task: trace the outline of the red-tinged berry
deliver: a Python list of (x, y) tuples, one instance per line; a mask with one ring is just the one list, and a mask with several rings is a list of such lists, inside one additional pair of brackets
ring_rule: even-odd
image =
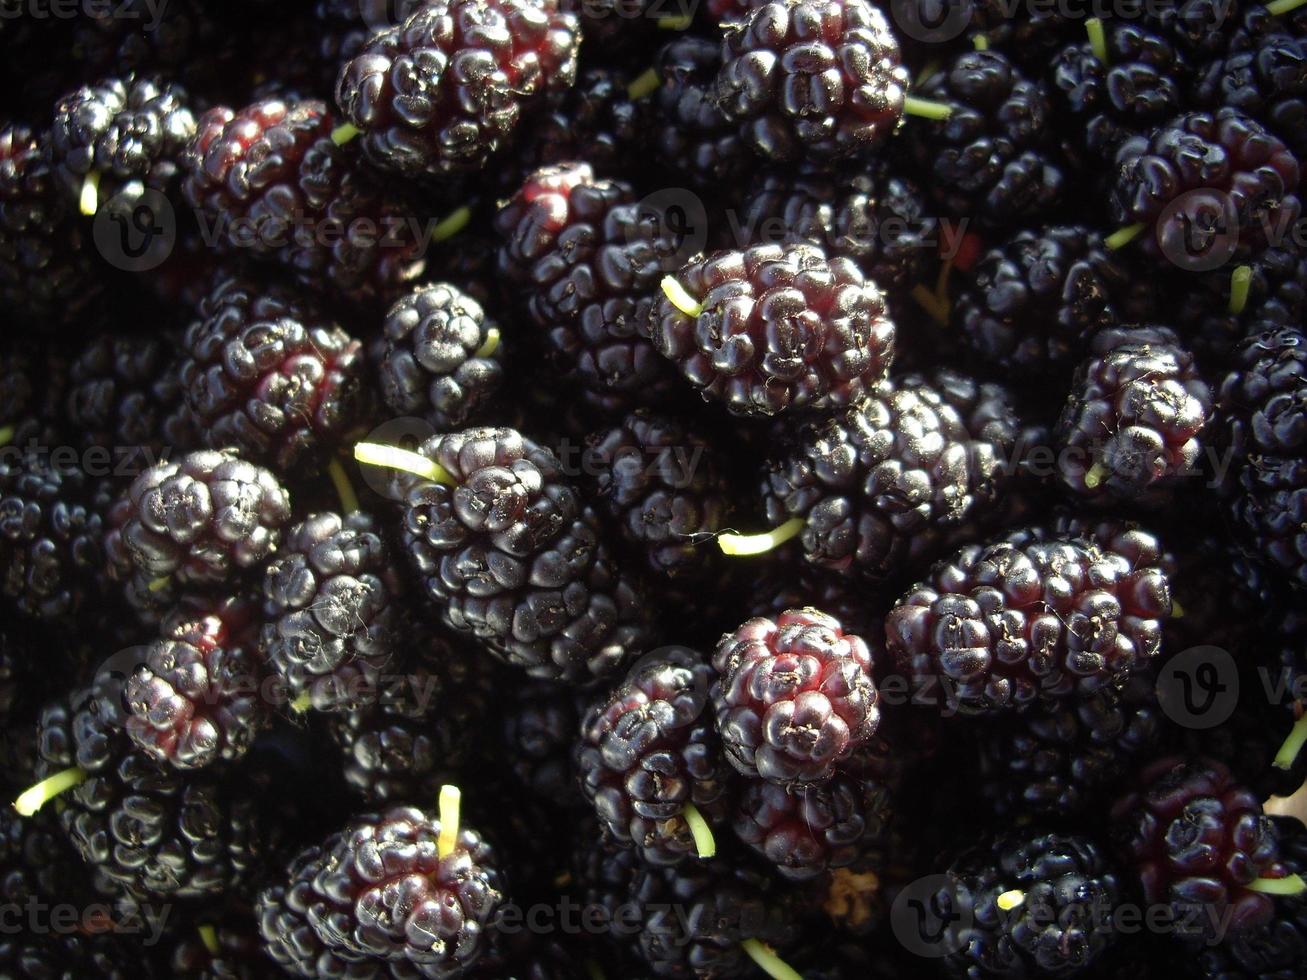
[(867, 645), (860, 637), (844, 632), (839, 622), (815, 609), (788, 610), (775, 619), (754, 618), (724, 636), (713, 655), (713, 666), (721, 676), (713, 688), (714, 709), (728, 760), (741, 772), (785, 786), (825, 782), (841, 761), (847, 759), (872, 737), (880, 720), (879, 697), (872, 675), (872, 657)]
[(823, 411), (851, 404), (887, 373), (894, 353), (895, 331), (883, 292), (846, 257), (829, 258), (819, 246), (804, 242), (789, 245), (765, 244), (738, 251), (719, 251), (693, 260), (665, 280), (645, 326), (659, 353), (670, 359), (696, 389), (738, 415), (774, 415), (784, 411)]

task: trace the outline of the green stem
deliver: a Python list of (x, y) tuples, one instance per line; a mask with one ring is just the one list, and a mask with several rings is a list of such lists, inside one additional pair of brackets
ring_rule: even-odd
[(1097, 489), (1109, 474), (1108, 469), (1100, 462), (1095, 462), (1086, 473), (1084, 479), (1085, 486), (1091, 490)]
[(1251, 267), (1247, 265), (1240, 265), (1231, 274), (1231, 288), (1229, 304), (1229, 312), (1235, 316), (1241, 315), (1246, 307), (1249, 295), (1252, 275)]
[(296, 714), (302, 714), (308, 710), (312, 705), (312, 696), (310, 691), (306, 690), (298, 695), (295, 699), (290, 702), (290, 710)]
[(0, 446), (8, 445), (13, 439), (16, 432), (16, 426), (12, 425), (7, 425), (0, 428)]
[(683, 810), (683, 815), (688, 825), (694, 840), (698, 857), (705, 860), (714, 857), (716, 853), (716, 843), (712, 830), (698, 809), (691, 803), (687, 802)]
[(47, 803), (69, 789), (85, 781), (87, 774), (81, 767), (74, 766), (55, 773), (24, 791), (15, 801), (13, 806), (21, 817), (31, 817)]
[(660, 29), (678, 31), (683, 31), (689, 28), (693, 22), (693, 14), (684, 14), (680, 15), (659, 17), (656, 22), (656, 26)]
[(461, 800), (461, 793), (458, 787), (446, 784), (441, 787), (439, 795), (439, 816), (441, 828), (437, 842), (438, 856), (443, 859), (453, 853), (458, 841)]
[(431, 481), (451, 485), (455, 482), (448, 472), (435, 462), (418, 453), (396, 447), (364, 442), (356, 445), (354, 449), (355, 459), (362, 463), (406, 472)]
[(1109, 58), (1103, 22), (1098, 18), (1090, 18), (1086, 23), (1086, 28), (1092, 52), (1096, 58), (1106, 67), (1109, 63)]
[(1146, 224), (1141, 222), (1123, 227), (1105, 238), (1104, 243), (1109, 250), (1118, 250), (1136, 239), (1146, 229)]
[(1288, 13), (1307, 3), (1307, 0), (1273, 0), (1273, 2), (1266, 4), (1266, 9), (1271, 15), (1276, 16)]
[(629, 83), (627, 92), (630, 99), (634, 101), (646, 98), (658, 89), (662, 84), (660, 76), (655, 68), (650, 68)]
[(743, 941), (741, 945), (746, 953), (767, 975), (775, 980), (803, 980), (802, 976), (793, 968), (784, 962), (771, 948), (754, 937)]
[(197, 927), (197, 931), (203, 944), (210, 955), (215, 957), (219, 955), (220, 951), (220, 946), (215, 928), (211, 925), (205, 924)]
[(483, 358), (490, 357), (500, 347), (501, 335), (499, 328), (495, 327), (488, 328), (486, 339), (480, 347), (475, 351), (474, 356), (478, 358)]
[(1246, 886), (1249, 890), (1265, 894), (1283, 896), (1298, 896), (1307, 890), (1307, 883), (1299, 874), (1291, 874), (1282, 878), (1258, 878)]
[(438, 242), (447, 240), (460, 232), (470, 223), (472, 212), (469, 206), (460, 206), (439, 222), (432, 231), (431, 238), (432, 242)]
[(981, 52), (989, 50), (989, 42), (987, 36), (983, 34), (975, 34), (972, 39), (973, 47), (976, 51)]
[(697, 318), (703, 311), (703, 307), (685, 288), (675, 277), (668, 275), (661, 281), (661, 290), (674, 307), (687, 316)]
[(342, 123), (331, 132), (331, 141), (338, 146), (343, 146), (357, 137), (362, 131), (350, 123)]
[(911, 96), (906, 96), (904, 102), (904, 113), (927, 119), (939, 121), (948, 119), (952, 113), (952, 107), (947, 104), (918, 98)]
[(158, 593), (168, 586), (171, 580), (167, 575), (154, 578), (148, 583), (147, 588), (150, 593)]
[(360, 509), (359, 501), (346, 472), (339, 459), (333, 456), (328, 464), (327, 469), (345, 513), (348, 514), (356, 512)]
[(1273, 762), (1274, 767), (1283, 770), (1291, 770), (1307, 740), (1307, 712), (1304, 712), (1302, 717), (1296, 720), (1289, 734), (1275, 755)]
[(758, 534), (746, 535), (728, 533), (719, 535), (718, 544), (723, 553), (730, 556), (748, 556), (762, 554), (773, 550), (798, 535), (806, 524), (805, 518), (794, 517), (771, 531)]

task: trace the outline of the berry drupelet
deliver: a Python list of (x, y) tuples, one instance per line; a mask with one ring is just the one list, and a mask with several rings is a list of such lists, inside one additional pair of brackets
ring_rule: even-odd
[(336, 100), (348, 125), (360, 131), (364, 152), (374, 165), (415, 179), (479, 171), (510, 138), (523, 115), (550, 94), (570, 88), (575, 79), (580, 33), (577, 17), (561, 11), (558, 0), (445, 0), (418, 6), (400, 26), (374, 34), (357, 55), (343, 66), (337, 83)]
[(477, 428), (431, 438), (414, 454), (362, 443), (355, 452), (367, 461), (410, 469), (400, 473), (396, 488), (404, 505), (403, 543), (426, 591), (451, 629), (477, 638), (489, 651), (540, 679), (591, 681), (620, 670), (629, 657), (649, 647), (653, 610), (609, 554), (595, 512), (584, 504), (553, 453), (509, 428)]
[(237, 275), (220, 281), (201, 302), (197, 319), (186, 329), (179, 375), (189, 410), (209, 449), (233, 447), (243, 458), (269, 466), (284, 477), (315, 472), (341, 443), (353, 436), (367, 413), (369, 395), (362, 345), (339, 326), (323, 318), (289, 293)]
[[(773, 536), (795, 533), (806, 560), (824, 571), (881, 583), (941, 551), (953, 534), (992, 508), (1004, 483), (1017, 440), (1017, 421), (1005, 392), (997, 385), (983, 384), (946, 369), (927, 378), (911, 375), (885, 382), (843, 412), (801, 430), (789, 455), (769, 465), (762, 493)], [(747, 538), (723, 538), (722, 546), (735, 553)]]
[(684, 178), (712, 187), (730, 187), (750, 173), (757, 166), (757, 159), (746, 144), (737, 127), (724, 113), (716, 98), (716, 79), (722, 62), (721, 45), (705, 38), (691, 35), (668, 42), (656, 54), (655, 69), (660, 85), (654, 96), (656, 112), (651, 138), (653, 155), (660, 167)]
[(92, 245), (57, 190), (48, 160), (49, 137), (18, 124), (0, 125), (0, 303), (19, 323), (29, 323), (44, 332), (78, 323), (97, 304), (104, 292), (102, 270), (96, 266)]
[(702, 858), (712, 857), (716, 848), (709, 825), (722, 826), (731, 806), (733, 781), (708, 710), (708, 691), (713, 671), (686, 650), (640, 660), (613, 694), (595, 702), (584, 716), (576, 759), (582, 789), (611, 837), (638, 850), (643, 860), (653, 865), (672, 865), (696, 854)]
[(880, 720), (879, 697), (872, 674), (872, 657), (867, 645), (859, 636), (844, 632), (838, 620), (811, 608), (790, 610), (773, 619), (760, 617), (748, 620), (732, 633), (724, 634), (713, 656), (713, 666), (720, 676), (711, 690), (717, 722), (728, 760), (739, 772), (787, 787), (827, 781), (840, 761), (847, 759), (872, 737)]
[(1079, 534), (1038, 529), (1016, 532), (991, 545), (969, 545), (933, 568), (926, 580), (904, 595), (886, 617), (887, 649), (905, 675), (941, 679), (951, 708), (966, 714), (997, 714), (1075, 695), (1084, 696), (1117, 684), (1159, 654), (1163, 622), (1173, 613), (1170, 586), (1158, 540), (1144, 531), (1112, 527)]
[(1256, 257), (1298, 220), (1301, 208), (1296, 192), (1300, 175), (1299, 162), (1279, 137), (1237, 110), (1226, 108), (1212, 113), (1194, 112), (1172, 118), (1146, 134), (1131, 137), (1120, 144), (1115, 155), (1108, 205), (1112, 220), (1124, 226), (1121, 235), (1137, 234), (1146, 254), (1173, 262), (1182, 269), (1210, 269), (1232, 258)]
[(645, 326), (655, 346), (705, 398), (717, 399), (736, 415), (771, 415), (786, 411), (822, 411), (850, 404), (887, 373), (894, 353), (895, 329), (882, 291), (848, 258), (827, 256), (818, 245), (804, 242), (787, 245), (763, 244), (740, 251), (719, 251), (693, 260), (665, 280)]
[(996, 367), (1037, 377), (1047, 369), (1070, 367), (1096, 330), (1119, 323), (1116, 302), (1127, 281), (1126, 272), (1103, 245), (1102, 236), (1085, 225), (1054, 225), (1020, 231), (998, 242), (977, 261), (952, 307), (954, 323), (967, 349)]
[(770, 242), (809, 241), (823, 248), (828, 255), (853, 259), (873, 282), (889, 294), (891, 303), (921, 278), (931, 229), (925, 201), (917, 185), (884, 166), (825, 175), (763, 172), (753, 180), (741, 209), (743, 227), (750, 228), (757, 239)]
[(981, 732), (978, 741), (979, 775), (982, 793), (998, 816), (1007, 819), (1024, 813), (1047, 819), (1068, 819), (1092, 811), (1141, 758), (1156, 747), (1169, 733), (1167, 720), (1156, 701), (1153, 671), (1141, 671), (1131, 676), (1121, 688), (1107, 687), (1088, 696), (1036, 707), (1015, 716), (996, 720), (990, 728)]
[(691, 869), (642, 868), (637, 874), (628, 901), (641, 910), (641, 928), (636, 945), (648, 971), (655, 976), (684, 980), (756, 976), (759, 960), (767, 964), (765, 971), (770, 976), (793, 976), (792, 971), (778, 974), (775, 970), (788, 969), (773, 950), (792, 944), (800, 933), (797, 911), (784, 895), (768, 887), (768, 882), (752, 871), (717, 864)]
[(186, 454), (176, 460), (155, 464), (140, 474), (114, 503), (106, 520), (104, 545), (110, 579), (122, 584), (130, 603), (146, 616), (175, 602), (183, 591), (229, 586), (244, 572), (263, 562), (275, 549), (292, 514), (288, 494), (271, 472), (239, 458), (234, 452), (204, 450)]
[(185, 90), (158, 77), (137, 77), (131, 74), (81, 87), (56, 103), (50, 144), (55, 175), (70, 206), (79, 206), (83, 214), (95, 214), (99, 201), (108, 201), (124, 193), (129, 205), (139, 200), (147, 189), (170, 194), (179, 188), (182, 155), (196, 132), (196, 118), (190, 107), (190, 98)]
[(720, 574), (720, 551), (703, 546), (728, 525), (733, 508), (727, 476), (727, 459), (702, 431), (676, 419), (641, 410), (624, 417), (617, 426), (591, 436), (586, 454), (593, 463), (597, 504), (615, 524), (620, 535), (657, 575), (680, 581), (703, 581)]
[(388, 409), (399, 414), (423, 416), (435, 429), (445, 431), (482, 420), (504, 381), (499, 326), (486, 316), (480, 304), (451, 283), (424, 285), (395, 303), (387, 313), (383, 325), (384, 353), (378, 366), (381, 392)]
[(139, 900), (186, 900), (218, 897), (240, 886), (263, 860), (261, 825), (256, 803), (236, 782), (206, 772), (180, 773), (138, 751), (122, 727), (123, 715), (111, 697), (80, 689), (43, 710), (38, 730), (40, 761), (36, 775), (44, 780), (16, 802), (20, 814), (34, 811), (56, 792), (62, 805), (56, 817), (83, 860), (122, 893)]
[[(363, 170), (351, 148), (338, 146), (331, 138), (336, 121), (321, 101), (266, 99), (237, 111), (220, 105), (199, 118), (196, 133), (184, 156), (184, 195), (202, 223), (216, 232), (217, 248), (229, 254), (275, 263), (297, 276), (308, 290), (319, 290), (324, 281), (351, 303), (370, 307), (379, 302), (391, 302), (408, 290), (425, 268), (426, 240), (414, 221), (414, 207), (384, 188)], [(323, 228), (341, 231), (323, 235)]]
[(1107, 21), (1100, 23), (1101, 39), (1068, 45), (1054, 56), (1047, 75), (1055, 109), (1065, 111), (1064, 145), (1070, 145), (1069, 153), (1090, 171), (1109, 166), (1118, 147), (1128, 138), (1149, 130), (1181, 111), (1185, 103), (1185, 87), (1191, 74), (1188, 63), (1169, 40), (1134, 21)]
[(1284, 140), (1300, 162), (1307, 156), (1307, 37), (1285, 30), (1254, 37), (1241, 34), (1233, 38), (1230, 50), (1202, 66), (1193, 88), (1194, 101), (1199, 105), (1211, 109), (1232, 107), (1255, 119)]
[(950, 107), (946, 119), (913, 119), (906, 127), (909, 149), (921, 171), (932, 176), (927, 185), (937, 201), (951, 216), (968, 216), (987, 227), (1004, 227), (1042, 219), (1060, 202), (1064, 186), (1063, 163), (1051, 146), (1049, 97), (1043, 85), (1024, 76), (1004, 55), (995, 50), (964, 52), (920, 85), (919, 96)]
[(1093, 840), (1080, 834), (1023, 830), (999, 835), (957, 857), (946, 872), (947, 882), (932, 898), (932, 906), (948, 925), (940, 941), (947, 973), (959, 977), (1002, 976), (1059, 976), (1093, 972), (1120, 940), (1114, 926), (1116, 907), (1123, 901), (1121, 879), (1105, 851)]
[(1212, 417), (1213, 396), (1200, 376), (1193, 355), (1183, 347), (1173, 329), (1157, 326), (1131, 326), (1103, 330), (1090, 342), (1090, 356), (1078, 368), (1054, 435), (1062, 484), (1079, 497), (1096, 502), (1160, 503), (1168, 499), (1178, 482), (1192, 475), (1200, 463), (1203, 446), (1200, 438)]
[(1287, 327), (1247, 337), (1234, 352), (1232, 369), (1221, 386), (1220, 401), (1227, 428), (1226, 440), (1235, 457), (1227, 487), (1228, 507), (1244, 543), (1269, 567), (1278, 570), (1299, 590), (1307, 586), (1307, 532), (1303, 530), (1307, 514), (1307, 437), (1304, 433), (1304, 421), (1307, 417), (1307, 387), (1303, 381), (1307, 358), (1307, 336), (1296, 327)]
[(1296, 884), (1279, 861), (1279, 848), (1274, 826), (1251, 791), (1235, 782), (1229, 770), (1221, 764), (1198, 758), (1168, 757), (1151, 762), (1139, 771), (1135, 789), (1121, 797), (1110, 809), (1110, 829), (1119, 853), (1139, 882), (1146, 902), (1170, 905), (1188, 936), (1200, 939), (1212, 929), (1227, 928), (1226, 937), (1270, 923), (1275, 911), (1271, 892), (1279, 881), (1290, 895)]
[(722, 63), (716, 82), (716, 99), (723, 112), (740, 127), (741, 135), (759, 155), (778, 164), (801, 159), (821, 165), (862, 154), (887, 140), (903, 115), (908, 79), (907, 69), (901, 65), (898, 43), (882, 10), (863, 0), (780, 0), (756, 6), (739, 21), (726, 24), (722, 45)]
[(106, 450), (106, 467), (116, 473), (131, 465), (143, 468), (163, 458), (199, 448), (199, 435), (185, 405), (179, 370), (179, 357), (169, 338), (129, 335), (106, 329), (89, 338), (69, 368), (69, 385), (64, 404), (70, 431), (83, 448)]
[(243, 756), (268, 720), (269, 706), (261, 688), (262, 668), (255, 647), (255, 607), (248, 601), (237, 599), (215, 600), (191, 599), (165, 617), (160, 638), (144, 649), (141, 662), (123, 683), (122, 698), (126, 714), (123, 726), (141, 753), (180, 769), (192, 769)]
[(343, 516), (332, 512), (314, 513), (287, 529), (283, 543), (263, 570), (263, 623), (258, 643), (261, 655), (286, 683), (293, 698), (304, 696), (318, 710), (349, 710), (364, 696), (364, 689), (375, 691), (379, 674), (386, 669), (397, 652), (402, 584), (377, 520), (367, 513), (357, 511)]
[[(328, 731), (341, 753), (345, 783), (353, 793), (371, 804), (391, 804), (434, 797), (443, 779), (461, 768), (477, 766), (488, 759), (489, 735), (487, 721), (494, 716), (504, 680), (493, 669), (493, 663), (419, 623), (407, 623), (399, 635), (416, 637), (416, 651), (404, 676), (384, 678), (374, 703), (331, 715)], [(566, 791), (575, 791), (570, 780)]]
[(434, 819), (416, 807), (397, 807), (378, 814), (362, 814), (320, 848), (310, 848), (291, 863), (289, 881), (261, 892), (257, 910), (266, 949), (273, 959), (304, 977), (338, 974), (317, 972), (326, 964), (358, 964), (358, 972), (347, 967), (340, 975), (352, 977), (413, 976), (435, 980), (467, 971), (486, 950), (494, 916), (507, 897), (493, 851), (476, 831), (458, 825), (457, 805), (447, 806), (448, 792), (441, 791), (441, 816)]
[(886, 850), (893, 813), (890, 789), (872, 778), (837, 772), (828, 782), (813, 786), (785, 787), (762, 780), (749, 780), (740, 794), (733, 825), (737, 837), (772, 863), (784, 878), (805, 881), (856, 863), (860, 866), (874, 852)]
[(494, 224), (501, 238), (499, 272), (521, 287), (528, 315), (544, 335), (544, 341), (563, 380), (579, 382), (589, 401), (606, 410), (621, 410), (638, 401), (650, 401), (667, 394), (672, 374), (647, 339), (641, 336), (661, 277), (678, 266), (680, 242), (642, 212), (635, 188), (621, 181), (596, 180), (589, 164), (567, 163), (534, 171), (497, 215)]
[(55, 467), (51, 454), (9, 451), (0, 458), (0, 594), (4, 595), (24, 617), (58, 623), (93, 605), (100, 594), (98, 570), (102, 562), (102, 501), (95, 485), (80, 468)]

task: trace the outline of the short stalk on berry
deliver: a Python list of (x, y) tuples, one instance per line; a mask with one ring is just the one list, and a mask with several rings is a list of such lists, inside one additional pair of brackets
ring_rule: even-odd
[(98, 209), (99, 197), (99, 185), (101, 177), (100, 172), (92, 170), (86, 177), (82, 185), (79, 197), (79, 209), (82, 214), (89, 217), (95, 215)]
[(87, 774), (81, 767), (74, 766), (55, 773), (24, 791), (15, 801), (13, 806), (21, 817), (31, 817), (47, 803), (69, 789), (85, 781)]
[(996, 904), (1001, 911), (1010, 911), (1024, 904), (1025, 900), (1025, 892), (1020, 889), (1011, 889), (1000, 894), (996, 900)]
[(1295, 722), (1289, 734), (1278, 751), (1273, 761), (1273, 767), (1283, 770), (1290, 770), (1296, 761), (1303, 747), (1307, 742), (1307, 712), (1304, 712)]
[(977, 51), (985, 51), (989, 50), (989, 40), (987, 36), (983, 34), (975, 34), (972, 39), (973, 48)]
[(350, 123), (344, 123), (332, 130), (331, 137), (332, 142), (338, 146), (342, 146), (348, 143), (360, 135), (361, 131), (359, 128)]
[(360, 507), (357, 495), (342, 464), (338, 458), (333, 457), (328, 464), (327, 469), (345, 514), (357, 512)]
[(220, 952), (220, 946), (215, 927), (208, 924), (197, 926), (197, 932), (205, 948), (211, 956), (218, 956)]
[(904, 100), (904, 114), (936, 121), (942, 121), (948, 119), (952, 113), (952, 108), (946, 104), (929, 100), (917, 98), (912, 96), (907, 96)]
[(1110, 250), (1115, 251), (1129, 244), (1142, 234), (1146, 227), (1145, 223), (1140, 222), (1122, 227), (1104, 239), (1104, 246)]
[(741, 946), (745, 952), (758, 966), (765, 973), (774, 980), (802, 980), (802, 975), (782, 960), (773, 949), (754, 937), (742, 942)]
[(1232, 273), (1229, 306), (1229, 312), (1234, 316), (1240, 316), (1246, 307), (1249, 296), (1252, 274), (1252, 268), (1247, 265), (1240, 265)]
[(460, 206), (440, 221), (434, 228), (431, 235), (431, 242), (441, 242), (453, 237), (463, 230), (470, 222), (472, 215), (471, 209), (466, 206)]
[(0, 446), (8, 445), (12, 440), (16, 432), (16, 427), (12, 425), (7, 425), (0, 428)]
[(645, 98), (653, 94), (657, 89), (661, 87), (662, 81), (656, 69), (650, 68), (629, 83), (627, 90), (628, 97), (633, 101)]
[(672, 31), (683, 31), (688, 29), (693, 23), (693, 14), (685, 14), (659, 17), (656, 22), (657, 28)]
[(794, 517), (769, 532), (747, 535), (727, 533), (720, 535), (718, 543), (723, 553), (732, 556), (749, 556), (767, 553), (795, 537), (801, 532), (807, 520), (802, 517)]
[(457, 844), (459, 832), (461, 793), (458, 787), (446, 784), (442, 786), (439, 795), (439, 816), (441, 828), (437, 843), (438, 855), (443, 859), (453, 853)]
[(1089, 38), (1090, 46), (1095, 58), (1105, 66), (1109, 64), (1109, 58), (1103, 22), (1098, 18), (1090, 18), (1086, 23), (1086, 30)]
[(666, 276), (661, 283), (661, 289), (669, 301), (681, 312), (690, 317), (698, 317), (703, 311), (703, 306), (672, 276)]
[(362, 463), (409, 473), (422, 478), (449, 485), (454, 483), (453, 478), (437, 463), (418, 453), (396, 447), (364, 442), (356, 445), (354, 449), (355, 459)]
[(1300, 895), (1307, 891), (1307, 883), (1299, 874), (1292, 874), (1278, 878), (1266, 877), (1258, 878), (1247, 885), (1248, 890), (1264, 894), (1290, 897)]
[(1266, 4), (1266, 10), (1273, 16), (1279, 16), (1295, 10), (1307, 2), (1307, 0), (1273, 0), (1273, 2)]
[(487, 331), (486, 339), (480, 347), (475, 351), (474, 356), (477, 358), (484, 358), (492, 356), (500, 345), (501, 335), (499, 328), (495, 327), (490, 327)]
[(716, 856), (716, 842), (710, 826), (693, 803), (686, 802), (683, 813), (695, 843), (697, 853), (700, 858), (706, 860)]

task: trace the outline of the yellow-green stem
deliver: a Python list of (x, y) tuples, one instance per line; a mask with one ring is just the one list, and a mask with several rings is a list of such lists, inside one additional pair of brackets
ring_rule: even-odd
[(55, 773), (24, 791), (15, 801), (13, 806), (21, 817), (30, 817), (48, 802), (69, 789), (83, 782), (87, 777), (86, 772), (79, 767), (74, 766)]
[(474, 356), (478, 358), (483, 358), (491, 356), (498, 349), (501, 339), (501, 333), (498, 327), (491, 327), (487, 332), (486, 340), (483, 343), (475, 352)]
[(345, 513), (350, 514), (358, 511), (360, 507), (357, 495), (339, 459), (333, 456), (328, 464), (328, 472)]
[(1307, 740), (1307, 711), (1303, 716), (1296, 720), (1289, 734), (1275, 755), (1273, 762), (1274, 767), (1284, 770), (1292, 768)]
[(1105, 66), (1109, 64), (1109, 58), (1103, 22), (1098, 18), (1090, 18), (1086, 23), (1086, 28), (1092, 52), (1096, 58)]
[(1247, 265), (1241, 265), (1234, 270), (1231, 276), (1231, 285), (1229, 305), (1229, 312), (1235, 316), (1241, 315), (1246, 307), (1251, 284), (1252, 272), (1251, 267)]
[(333, 130), (331, 134), (331, 139), (337, 146), (343, 146), (357, 137), (362, 131), (350, 123), (342, 123)]
[(472, 215), (471, 209), (467, 206), (461, 206), (453, 211), (438, 223), (432, 231), (431, 238), (432, 242), (441, 242), (453, 237), (463, 230), (470, 222)]
[(157, 577), (150, 581), (147, 586), (148, 591), (152, 593), (158, 593), (168, 586), (171, 580), (167, 575)]
[(1118, 250), (1136, 239), (1146, 228), (1146, 223), (1136, 223), (1119, 229), (1104, 239), (1105, 246), (1110, 250)]
[(716, 843), (712, 830), (702, 815), (692, 803), (687, 803), (682, 811), (688, 825), (695, 844), (698, 856), (702, 859), (710, 859), (716, 855)]
[(1098, 488), (1109, 474), (1107, 469), (1101, 462), (1095, 462), (1086, 473), (1084, 479), (1085, 485), (1088, 489), (1093, 490)]
[(931, 120), (941, 121), (949, 118), (952, 112), (952, 107), (944, 103), (907, 96), (904, 101), (904, 114), (912, 115)]
[(440, 465), (418, 453), (396, 447), (364, 442), (356, 445), (354, 449), (355, 459), (362, 463), (402, 471), (435, 482), (452, 485), (455, 481)]
[(1307, 883), (1299, 874), (1291, 874), (1282, 878), (1258, 878), (1246, 886), (1249, 890), (1265, 894), (1283, 896), (1297, 896), (1307, 890)]
[(1025, 892), (1019, 889), (1011, 889), (999, 895), (996, 900), (997, 907), (1003, 911), (1009, 911), (1022, 905), (1025, 900)]
[(1173, 598), (1172, 603), (1171, 618), (1176, 619), (1184, 618), (1186, 614), (1185, 610), (1178, 600)]
[(721, 550), (724, 554), (732, 556), (748, 556), (762, 554), (773, 550), (798, 535), (806, 524), (805, 518), (794, 517), (771, 531), (750, 535), (726, 533), (719, 536), (718, 543)]
[(1271, 15), (1276, 16), (1291, 12), (1304, 4), (1307, 0), (1273, 0), (1273, 2), (1266, 4), (1266, 9)]
[(79, 198), (79, 211), (86, 216), (94, 216), (98, 210), (99, 194), (99, 186), (101, 178), (100, 172), (92, 170), (84, 179)]
[(657, 27), (664, 30), (683, 31), (689, 28), (693, 22), (693, 14), (680, 15), (659, 17), (656, 22)]
[(7, 445), (11, 442), (16, 432), (16, 428), (13, 424), (0, 427), (0, 446)]
[(703, 311), (703, 307), (685, 288), (675, 277), (668, 275), (661, 281), (661, 290), (674, 307), (687, 316), (698, 317)]
[(656, 69), (649, 68), (628, 84), (628, 97), (632, 100), (637, 100), (645, 98), (654, 93), (661, 85), (661, 79)]
[(197, 927), (197, 931), (204, 946), (211, 956), (217, 956), (220, 952), (220, 947), (215, 927), (211, 925), (205, 924)]
[(981, 52), (989, 50), (989, 42), (987, 36), (983, 34), (975, 34), (972, 39), (974, 49)]
[(438, 856), (443, 859), (453, 853), (457, 843), (459, 832), (461, 793), (457, 786), (442, 785), (439, 795), (439, 809), (440, 831), (437, 842)]
[(942, 302), (939, 297), (934, 294), (922, 283), (917, 283), (911, 291), (912, 297), (935, 322), (942, 326), (949, 326), (949, 309), (947, 304)]
[(308, 710), (312, 705), (312, 697), (310, 692), (306, 690), (300, 693), (295, 699), (290, 702), (290, 710), (296, 714), (302, 714)]
[(761, 970), (774, 980), (802, 980), (802, 976), (779, 957), (773, 949), (755, 938), (745, 939), (741, 944), (742, 948)]

